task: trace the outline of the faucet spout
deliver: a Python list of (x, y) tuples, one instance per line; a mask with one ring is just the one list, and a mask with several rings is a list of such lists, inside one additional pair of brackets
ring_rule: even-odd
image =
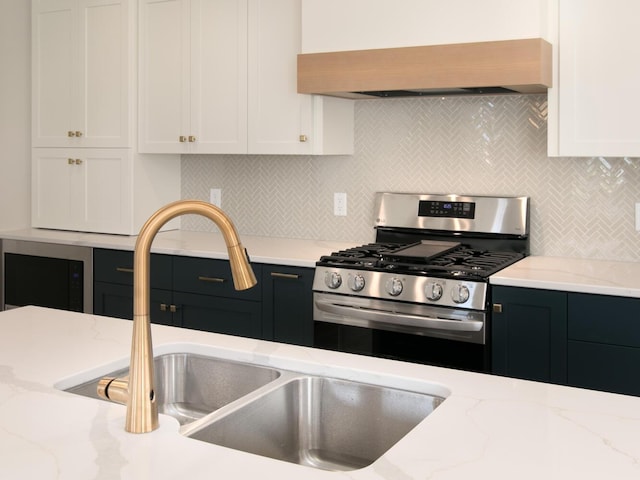
[(102, 379), (98, 387), (98, 394), (102, 397), (127, 405), (125, 430), (134, 433), (145, 433), (155, 430), (158, 426), (158, 414), (154, 388), (153, 353), (150, 320), (150, 251), (153, 240), (162, 226), (173, 218), (187, 214), (197, 214), (208, 218), (216, 224), (222, 233), (228, 252), (234, 284), (236, 290), (244, 290), (253, 287), (257, 282), (244, 248), (241, 244), (236, 229), (228, 216), (219, 208), (206, 202), (191, 200), (184, 200), (171, 203), (161, 208), (150, 217), (141, 229), (136, 242), (134, 254), (134, 292), (133, 333), (129, 377), (120, 379), (106, 378)]

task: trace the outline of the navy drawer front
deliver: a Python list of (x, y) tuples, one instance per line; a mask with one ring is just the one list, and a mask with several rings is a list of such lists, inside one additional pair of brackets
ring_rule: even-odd
[[(177, 291), (239, 299), (261, 301), (262, 297), (260, 284), (243, 291), (235, 290), (229, 261), (225, 260), (194, 258), (196, 257), (174, 257), (173, 286), (174, 291)], [(257, 279), (261, 276), (261, 265), (251, 264)]]
[(640, 299), (623, 297), (616, 297), (600, 295), (576, 294), (571, 293), (568, 299), (568, 338), (574, 340), (633, 347), (640, 347)]
[(637, 373), (637, 367), (640, 363), (640, 348), (636, 348), (576, 341), (568, 341), (568, 384), (574, 386), (630, 395), (640, 395), (640, 379)]
[[(133, 252), (129, 251), (112, 250), (104, 249), (94, 249), (94, 281), (123, 285), (133, 286)], [(151, 287), (154, 288), (170, 290), (172, 287), (172, 257), (167, 255), (151, 254)]]

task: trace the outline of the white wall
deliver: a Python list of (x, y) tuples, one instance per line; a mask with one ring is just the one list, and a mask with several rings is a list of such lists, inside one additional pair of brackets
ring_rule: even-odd
[(25, 0), (2, 0), (0, 4), (2, 11), (0, 18), (0, 230), (28, 227), (30, 223), (30, 157), (31, 107), (30, 96), (31, 86), (30, 47), (31, 43), (30, 2)]

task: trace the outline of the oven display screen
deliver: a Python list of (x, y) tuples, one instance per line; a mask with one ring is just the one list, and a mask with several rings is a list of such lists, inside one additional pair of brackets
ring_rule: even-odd
[(450, 218), (475, 219), (475, 203), (469, 202), (430, 201), (419, 201), (419, 207), (418, 216), (423, 217), (441, 217)]

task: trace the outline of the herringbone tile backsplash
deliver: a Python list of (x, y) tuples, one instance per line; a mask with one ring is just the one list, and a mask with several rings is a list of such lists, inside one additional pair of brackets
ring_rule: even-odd
[[(634, 204), (640, 201), (640, 158), (549, 158), (546, 154), (546, 95), (506, 95), (496, 96), (369, 100), (356, 102), (355, 155), (330, 157), (206, 155), (182, 157), (182, 197), (208, 200), (210, 188), (222, 188), (222, 208), (229, 213), (241, 234), (343, 241), (358, 243), (373, 241), (373, 198), (376, 191), (512, 195), (531, 196), (531, 249), (533, 254), (640, 261), (640, 233), (635, 230)], [(333, 192), (347, 192), (348, 216), (339, 218), (333, 215)], [(213, 225), (196, 217), (185, 217), (182, 229), (207, 231), (216, 229)]]

